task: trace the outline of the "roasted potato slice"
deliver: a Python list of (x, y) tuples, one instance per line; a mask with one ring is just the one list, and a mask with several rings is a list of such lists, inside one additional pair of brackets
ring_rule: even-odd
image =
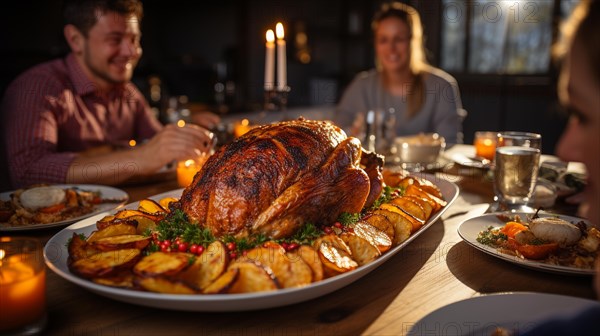
[(96, 231), (92, 232), (92, 234), (87, 238), (87, 242), (92, 243), (100, 239), (117, 236), (124, 235), (132, 235), (136, 234), (136, 226), (129, 223), (121, 223), (107, 226), (103, 229)]
[(340, 237), (348, 246), (352, 253), (352, 257), (358, 264), (360, 266), (364, 265), (378, 258), (381, 254), (377, 247), (373, 245), (367, 240), (352, 233), (347, 233), (341, 233)]
[(137, 234), (144, 234), (147, 230), (151, 230), (152, 231), (156, 230), (157, 225), (157, 221), (156, 221), (150, 217), (144, 216), (132, 216), (127, 218), (128, 220), (132, 220), (137, 222), (137, 226), (136, 231)]
[(297, 258), (301, 258), (311, 269), (312, 273), (312, 282), (319, 281), (323, 279), (323, 265), (321, 261), (318, 253), (315, 249), (310, 246), (306, 245), (301, 245), (298, 249), (290, 252), (285, 253), (289, 256), (289, 258), (293, 260)]
[(178, 201), (178, 199), (173, 197), (166, 197), (159, 200), (159, 202), (160, 206), (164, 208), (167, 212), (170, 212), (169, 204), (170, 206), (170, 204)]
[(251, 261), (245, 262), (236, 261), (230, 264), (229, 269), (238, 269), (239, 273), (236, 279), (229, 289), (228, 293), (243, 293), (267, 291), (277, 290), (280, 287), (276, 278), (270, 269), (260, 264)]
[(214, 281), (203, 289), (203, 294), (218, 294), (227, 293), (238, 278), (240, 270), (239, 268), (229, 268)]
[(367, 223), (361, 220), (354, 224), (353, 229), (355, 234), (360, 237), (367, 240), (373, 245), (377, 247), (381, 253), (383, 253), (391, 248), (392, 244), (392, 240), (384, 233), (378, 229)]
[(411, 195), (423, 198), (433, 207), (434, 211), (437, 211), (443, 207), (448, 203), (437, 196), (425, 191), (423, 188), (413, 185), (407, 188), (404, 195)]
[(324, 267), (324, 272), (327, 277), (350, 271), (358, 267), (357, 262), (353, 259), (351, 250), (345, 242), (335, 234), (329, 234), (319, 238), (312, 244), (319, 253), (319, 255)]
[(134, 265), (141, 258), (141, 250), (137, 249), (121, 249), (123, 250), (110, 251), (98, 253), (91, 256), (90, 257), (77, 260), (70, 264), (70, 270), (74, 273), (86, 278), (91, 278), (108, 277), (117, 273)]
[(363, 220), (375, 227), (386, 234), (392, 240), (394, 236), (394, 229), (393, 224), (387, 217), (380, 214), (375, 211), (367, 216), (363, 217)]
[(128, 219), (122, 218), (118, 218), (114, 216), (106, 216), (97, 222), (96, 225), (98, 231), (103, 230), (111, 226), (119, 224), (129, 225), (133, 226), (137, 226), (137, 223)]
[(101, 252), (91, 247), (90, 245), (77, 234), (73, 232), (73, 235), (67, 247), (69, 255), (69, 262), (72, 262), (78, 260), (87, 258), (94, 254)]
[(394, 188), (399, 186), (402, 180), (407, 177), (407, 172), (405, 171), (393, 171), (386, 169), (384, 169), (382, 174), (383, 178), (384, 181), (387, 186), (394, 187)]
[(200, 256), (196, 257), (194, 264), (176, 276), (180, 279), (194, 288), (199, 290), (203, 290), (210, 285), (225, 272), (229, 263), (229, 256), (223, 243), (219, 241), (213, 241)]
[(118, 219), (123, 219), (136, 216), (141, 216), (149, 218), (156, 222), (158, 222), (163, 219), (165, 214), (164, 213), (152, 214), (147, 213), (137, 210), (131, 210), (125, 209), (127, 210), (122, 210), (116, 213), (115, 216)]
[(95, 283), (112, 287), (123, 288), (127, 288), (131, 289), (134, 288), (134, 274), (130, 271), (126, 271), (128, 272), (123, 272), (110, 277), (92, 278), (91, 280)]
[(424, 211), (425, 221), (427, 221), (430, 217), (433, 212), (434, 209), (432, 205), (422, 198), (417, 196), (409, 195), (404, 195), (403, 197), (407, 198), (421, 206), (421, 207)]
[(249, 260), (269, 268), (277, 279), (283, 288), (297, 287), (304, 286), (312, 282), (312, 272), (309, 266), (300, 258), (293, 260), (287, 257), (284, 249), (273, 246), (271, 247), (257, 247), (247, 251), (243, 260)]
[(425, 216), (425, 212), (422, 207), (411, 199), (406, 197), (400, 196), (402, 197), (391, 198), (390, 203), (398, 206), (404, 211), (416, 219), (423, 224), (427, 219)]
[(193, 289), (186, 284), (185, 283), (161, 277), (136, 277), (134, 281), (137, 285), (146, 290), (153, 292), (168, 294), (197, 294), (198, 292)]
[(385, 204), (381, 204), (380, 209), (388, 210), (389, 211), (394, 212), (402, 216), (411, 223), (412, 228), (411, 229), (411, 233), (414, 232), (420, 228), (423, 224), (423, 223), (407, 213), (398, 206), (394, 204), (390, 203), (383, 203)]
[(375, 211), (375, 212), (384, 216), (388, 218), (392, 223), (394, 227), (394, 235), (391, 242), (395, 245), (397, 245), (408, 239), (412, 231), (412, 222), (408, 220), (405, 216), (397, 212), (392, 211), (382, 208)]
[(129, 234), (125, 235), (114, 236), (97, 239), (91, 243), (93, 247), (101, 251), (110, 251), (120, 249), (136, 248), (141, 250), (145, 248), (150, 242), (151, 237), (147, 237), (140, 235), (134, 235)]
[(140, 201), (138, 206), (138, 210), (144, 213), (152, 215), (159, 215), (163, 214), (167, 212), (167, 210), (158, 203), (156, 201), (149, 199), (144, 199)]
[(134, 273), (142, 277), (165, 276), (172, 276), (180, 272), (190, 265), (190, 261), (193, 257), (193, 255), (186, 253), (175, 253), (155, 252), (141, 259), (133, 268)]

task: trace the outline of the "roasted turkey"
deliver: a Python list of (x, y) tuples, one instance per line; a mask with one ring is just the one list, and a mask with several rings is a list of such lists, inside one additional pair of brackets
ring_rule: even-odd
[(382, 175), (383, 157), (363, 150), (358, 139), (346, 136), (342, 130), (329, 122), (300, 119), (257, 127), (229, 144), (224, 146), (208, 159), (191, 184), (184, 191), (177, 207), (184, 211), (189, 220), (210, 229), (215, 236), (232, 235), (241, 237), (260, 232), (273, 239), (287, 237), (293, 234), (305, 223), (333, 223), (342, 212), (356, 213), (376, 200), (382, 192)]

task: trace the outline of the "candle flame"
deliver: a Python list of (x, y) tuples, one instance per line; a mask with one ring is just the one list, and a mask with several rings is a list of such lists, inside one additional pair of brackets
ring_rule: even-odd
[(185, 122), (184, 120), (178, 120), (177, 122), (177, 126), (180, 127), (184, 127), (186, 123)]
[(279, 21), (276, 25), (276, 35), (278, 39), (283, 39), (284, 37), (284, 31), (283, 24), (280, 22)]
[(266, 38), (267, 42), (272, 43), (275, 41), (275, 38), (273, 30), (269, 29), (266, 33)]
[(187, 160), (186, 160), (184, 164), (186, 168), (187, 167), (190, 167), (195, 164), (195, 161), (193, 159), (189, 159)]
[(4, 259), (6, 252), (5, 254), (5, 250), (1, 249), (0, 250), (0, 260)]

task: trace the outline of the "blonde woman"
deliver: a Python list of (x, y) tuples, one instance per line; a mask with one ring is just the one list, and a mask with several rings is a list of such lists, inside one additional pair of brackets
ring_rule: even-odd
[(367, 112), (372, 110), (376, 113), (393, 114), (392, 125), (386, 125), (394, 130), (395, 135), (408, 135), (423, 132), (436, 132), (443, 136), (449, 144), (459, 142), (458, 134), (462, 131), (459, 111), (462, 107), (457, 82), (448, 74), (427, 64), (424, 52), (422, 27), (418, 12), (410, 6), (397, 2), (384, 4), (373, 20), (374, 43), (377, 65), (376, 69), (361, 73), (350, 83), (338, 104), (335, 119), (336, 123), (351, 135), (357, 136), (363, 130)]

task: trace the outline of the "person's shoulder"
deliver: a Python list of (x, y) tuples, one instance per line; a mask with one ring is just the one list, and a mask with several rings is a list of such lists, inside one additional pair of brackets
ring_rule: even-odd
[(434, 84), (452, 84), (456, 85), (457, 83), (456, 79), (451, 75), (443, 70), (432, 66), (429, 66), (423, 70), (425, 77), (426, 81), (430, 82)]
[(358, 73), (355, 77), (355, 80), (366, 81), (373, 80), (379, 77), (379, 72), (375, 69), (369, 69), (371, 70), (362, 71)]
[(60, 84), (68, 81), (68, 73), (64, 57), (51, 60), (33, 66), (23, 72), (13, 80), (10, 87), (21, 87), (38, 86), (42, 85), (48, 87), (59, 86)]
[(354, 79), (352, 81), (351, 86), (361, 86), (359, 87), (365, 86), (370, 87), (376, 83), (379, 77), (379, 72), (375, 69), (370, 69), (372, 70), (362, 71), (355, 75)]

